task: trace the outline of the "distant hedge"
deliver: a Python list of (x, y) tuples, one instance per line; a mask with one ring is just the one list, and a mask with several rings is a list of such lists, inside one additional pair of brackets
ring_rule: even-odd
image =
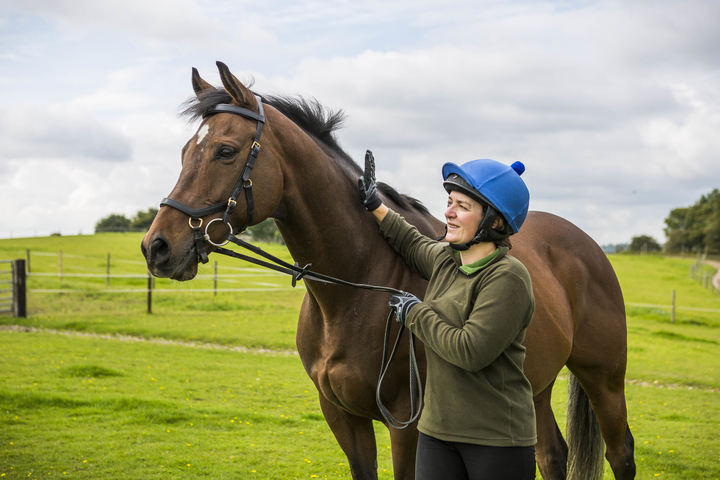
[(95, 226), (95, 233), (110, 232), (143, 232), (148, 230), (158, 212), (158, 208), (150, 208), (146, 211), (138, 211), (134, 217), (130, 219), (121, 214), (112, 214), (98, 221)]
[[(130, 219), (121, 214), (112, 214), (98, 221), (95, 226), (95, 233), (120, 232), (147, 232), (158, 212), (157, 208), (150, 208), (146, 211), (138, 211), (134, 217)], [(269, 218), (262, 222), (248, 229), (254, 240), (265, 242), (272, 242), (285, 244), (273, 220)]]

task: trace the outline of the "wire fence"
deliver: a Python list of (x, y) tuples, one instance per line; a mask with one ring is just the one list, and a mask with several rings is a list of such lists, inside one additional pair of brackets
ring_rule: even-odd
[[(215, 296), (221, 293), (244, 293), (292, 290), (290, 278), (282, 274), (257, 267), (247, 267), (235, 265), (219, 265), (216, 260), (212, 265), (202, 266), (192, 282), (186, 283), (152, 277), (146, 270), (146, 262), (142, 259), (119, 258), (109, 252), (105, 255), (86, 255), (74, 253), (35, 251), (27, 249), (24, 263), (29, 282), (27, 292), (37, 294), (84, 294), (95, 293), (118, 294), (136, 293), (148, 295), (148, 312), (152, 307), (152, 296), (153, 292), (166, 294), (196, 292), (201, 293), (211, 293)], [(12, 261), (0, 261), (0, 312), (7, 312), (12, 310)], [(689, 267), (689, 277), (720, 296), (720, 291), (704, 267), (704, 263), (715, 264), (703, 255)], [(673, 320), (677, 311), (691, 311), (713, 313), (720, 313), (720, 309), (705, 308), (676, 305), (674, 290), (670, 304), (656, 304), (627, 302), (625, 306), (670, 310)]]
[[(180, 287), (179, 282), (156, 278), (148, 273), (140, 274), (78, 273), (59, 272), (33, 272), (26, 274), (29, 279), (42, 278), (63, 280), (65, 285), (69, 284), (73, 279), (104, 279), (107, 287), (103, 288), (88, 283), (75, 287), (66, 286), (60, 288), (42, 288), (36, 287), (27, 289), (31, 293), (146, 293), (150, 291), (170, 293), (188, 293), (188, 287)], [(217, 263), (214, 263), (215, 271), (211, 274), (200, 274), (196, 275), (189, 290), (195, 292), (241, 292), (266, 291), (292, 289), (289, 278), (285, 275), (260, 269), (246, 268), (244, 273), (229, 273), (221, 274), (217, 273)], [(148, 280), (148, 286), (142, 287), (108, 288), (112, 280), (134, 280)], [(218, 284), (222, 282), (232, 282), (242, 280), (242, 284), (249, 286), (227, 287), (219, 287)], [(256, 280), (262, 278), (282, 280), (288, 279), (286, 283)], [(156, 287), (156, 282), (164, 280), (163, 287)], [(212, 286), (195, 286), (212, 281)]]
[[(147, 271), (146, 262), (142, 259), (118, 258), (123, 254), (83, 254), (62, 252), (34, 251), (25, 249), (25, 259), (15, 261), (22, 262), (28, 283), (23, 293), (36, 294), (136, 294), (147, 295), (147, 311), (151, 313), (153, 293), (171, 294), (210, 293), (214, 296), (223, 293), (244, 293), (282, 291), (292, 290), (291, 279), (283, 274), (256, 267), (248, 267), (233, 265), (219, 265), (217, 261), (212, 264), (200, 266), (198, 273), (191, 282), (183, 282), (152, 277)], [(4, 281), (2, 265), (13, 266), (12, 260), (0, 264), (0, 282)], [(0, 296), (0, 309), (6, 306)], [(12, 283), (12, 276), (8, 275), (8, 283)], [(301, 290), (305, 287), (298, 285)], [(12, 304), (12, 299), (7, 303)]]
[[(187, 292), (187, 287), (180, 287), (178, 282), (167, 279), (156, 279), (147, 272), (145, 260), (131, 260), (113, 257), (109, 252), (106, 256), (70, 254), (59, 250), (57, 252), (33, 251), (26, 249), (26, 266), (28, 278), (37, 279), (29, 292), (83, 292), (87, 291), (112, 293), (125, 292), (146, 292), (149, 288), (126, 284), (149, 279), (152, 279), (151, 289), (156, 291), (173, 292)], [(288, 277), (283, 274), (256, 267), (220, 266), (216, 260), (211, 267), (200, 266), (200, 270), (191, 283), (191, 291), (234, 292), (268, 290), (290, 288), (290, 282), (280, 281)], [(50, 279), (57, 279), (61, 285), (54, 288), (48, 286)], [(218, 285), (224, 283), (237, 283), (242, 284), (234, 287)], [(112, 283), (123, 283), (125, 288), (111, 287)], [(106, 288), (102, 288), (98, 280), (104, 280)], [(156, 282), (160, 282), (163, 287), (155, 287)], [(213, 272), (206, 272), (210, 267)]]

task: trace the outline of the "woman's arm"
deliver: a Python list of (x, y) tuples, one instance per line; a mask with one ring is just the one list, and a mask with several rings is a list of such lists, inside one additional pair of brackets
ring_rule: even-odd
[[(473, 308), (469, 316), (462, 326), (453, 326), (443, 319), (443, 314), (424, 303), (416, 304), (405, 318), (405, 325), (426, 345), (447, 361), (468, 371), (478, 371), (486, 367), (510, 345), (527, 325), (534, 309), (534, 303), (526, 279), (518, 276), (511, 272), (506, 273), (486, 283), (475, 300)], [(436, 301), (435, 308), (447, 307), (443, 302), (455, 301), (460, 302), (464, 301), (462, 293), (458, 297), (450, 291), (444, 294), (444, 299)]]
[(376, 209), (372, 211), (372, 213), (376, 220), (378, 224), (380, 224), (387, 214), (389, 210), (389, 208), (382, 203), (381, 203), (379, 207)]

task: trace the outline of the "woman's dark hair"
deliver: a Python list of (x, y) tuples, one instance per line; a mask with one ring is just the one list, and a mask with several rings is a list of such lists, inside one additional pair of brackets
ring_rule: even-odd
[[(497, 220), (499, 224), (495, 230), (501, 233), (505, 232), (507, 227), (507, 223), (505, 219), (499, 211), (497, 214)], [(507, 237), (493, 242), (496, 247), (507, 247), (509, 251), (512, 247), (512, 243), (509, 236)], [(483, 216), (487, 215), (487, 205), (481, 203), (483, 211)]]
[[(507, 247), (509, 251), (512, 247), (511, 239), (509, 236), (494, 242), (496, 247)], [(503, 232), (505, 231), (507, 225), (502, 215), (498, 214), (498, 219), (500, 219), (500, 229), (497, 229), (498, 231)]]

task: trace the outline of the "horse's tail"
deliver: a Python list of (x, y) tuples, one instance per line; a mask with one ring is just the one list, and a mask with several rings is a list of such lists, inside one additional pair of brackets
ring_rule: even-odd
[(567, 422), (567, 439), (569, 451), (568, 460), (568, 480), (599, 480), (603, 478), (604, 458), (604, 444), (598, 422), (592, 409), (587, 395), (574, 375), (569, 372), (568, 389)]

